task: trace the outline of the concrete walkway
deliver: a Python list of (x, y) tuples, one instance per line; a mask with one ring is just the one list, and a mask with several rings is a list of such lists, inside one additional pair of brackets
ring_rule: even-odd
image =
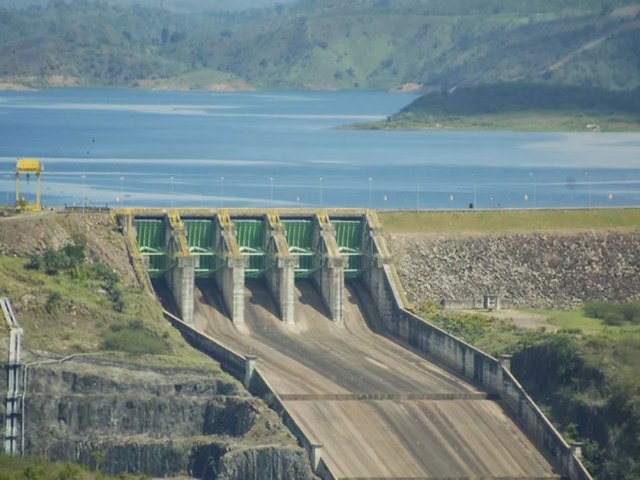
[(375, 332), (379, 320), (364, 289), (350, 285), (346, 292), (345, 324), (338, 326), (328, 319), (318, 293), (311, 284), (298, 284), (295, 325), (285, 325), (275, 316), (275, 308), (265, 287), (258, 282), (247, 285), (245, 325), (234, 326), (221, 309), (214, 287), (196, 285), (195, 327), (242, 354), (257, 354), (260, 368), (309, 439), (324, 446), (323, 459), (336, 478), (353, 479), (536, 479), (559, 478), (550, 464), (497, 402), (455, 375)]

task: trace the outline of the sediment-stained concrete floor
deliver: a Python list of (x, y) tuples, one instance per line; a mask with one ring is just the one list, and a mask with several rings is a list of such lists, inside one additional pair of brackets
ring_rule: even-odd
[(439, 366), (397, 344), (374, 331), (380, 320), (363, 288), (353, 284), (346, 289), (345, 325), (336, 325), (328, 319), (318, 293), (310, 283), (301, 283), (297, 288), (296, 325), (286, 326), (276, 317), (274, 305), (265, 287), (258, 282), (247, 285), (245, 324), (237, 327), (225, 316), (214, 288), (203, 283), (196, 285), (195, 325), (198, 329), (240, 353), (257, 355), (260, 369), (283, 400), (287, 408), (310, 439), (324, 446), (323, 460), (338, 478), (361, 479), (535, 479), (560, 478), (551, 465), (507, 414), (498, 401), (492, 400), (483, 392)]

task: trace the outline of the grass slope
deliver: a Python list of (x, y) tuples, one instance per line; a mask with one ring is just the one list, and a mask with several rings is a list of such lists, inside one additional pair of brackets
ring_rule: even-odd
[(38, 458), (31, 457), (19, 458), (1, 454), (0, 457), (0, 480), (46, 480), (50, 479), (63, 480), (108, 480), (112, 479), (127, 480), (146, 480), (148, 477), (122, 473), (116, 477), (108, 476), (97, 470), (91, 471), (84, 467), (78, 465), (62, 462), (51, 462)]
[[(201, 353), (189, 347), (177, 331), (164, 319), (159, 303), (135, 284), (133, 270), (129, 263), (123, 238), (111, 222), (108, 214), (50, 213), (42, 215), (29, 215), (0, 219), (0, 296), (10, 298), (19, 323), (25, 330), (25, 346), (30, 349), (60, 354), (95, 353), (112, 358), (145, 364), (150, 363), (160, 366), (194, 368), (219, 373), (219, 366)], [(60, 269), (57, 274), (46, 274), (43, 267), (39, 269), (27, 268), (34, 254), (42, 260), (50, 251), (59, 251), (79, 234), (86, 235), (86, 261), (74, 267)], [(117, 279), (118, 303), (109, 290), (113, 285), (105, 281), (105, 276)], [(8, 334), (3, 318), (0, 336), (4, 337)]]
[(589, 210), (531, 210), (509, 211), (409, 212), (380, 212), (379, 215), (387, 233), (394, 234), (430, 234), (453, 235), (480, 234), (524, 233), (533, 232), (572, 232), (590, 230), (611, 230), (626, 231), (637, 230), (640, 223), (640, 209), (593, 209)]

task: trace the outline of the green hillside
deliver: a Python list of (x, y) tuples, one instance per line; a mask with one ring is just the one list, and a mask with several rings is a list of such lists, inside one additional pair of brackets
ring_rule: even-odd
[(486, 0), (479, 2), (472, 0), (309, 0), (238, 12), (190, 10), (178, 12), (122, 1), (109, 3), (76, 0), (14, 10), (0, 9), (0, 83), (28, 86), (67, 85), (102, 85), (177, 88), (231, 88), (386, 89), (409, 83), (441, 88), (520, 81), (629, 91), (640, 87), (640, 4), (630, 0)]

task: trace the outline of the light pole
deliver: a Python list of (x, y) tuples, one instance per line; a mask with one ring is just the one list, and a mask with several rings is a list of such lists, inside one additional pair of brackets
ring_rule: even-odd
[(587, 169), (584, 174), (586, 179), (588, 191), (588, 208), (591, 209), (592, 200), (591, 191), (591, 183), (588, 176), (589, 175), (589, 171)]
[(477, 183), (474, 178), (474, 208), (477, 208)]
[(220, 179), (220, 183), (221, 201), (221, 208), (224, 208), (224, 176), (221, 176)]
[(172, 176), (170, 177), (171, 187), (171, 207), (173, 210), (174, 206), (174, 200), (173, 196), (174, 192), (174, 176)]
[(120, 179), (120, 190), (119, 203), (123, 204), (123, 188), (124, 176), (120, 176), (119, 181)]
[(5, 174), (4, 177), (6, 185), (5, 198), (5, 203), (7, 206), (8, 208), (9, 204), (9, 187), (10, 183), (9, 182), (10, 176), (7, 174)]
[(368, 185), (369, 203), (369, 209), (372, 209), (372, 179), (373, 181), (372, 177), (369, 177), (368, 180)]
[(82, 209), (84, 213), (86, 202), (86, 181), (85, 183), (86, 175), (84, 174), (81, 175), (83, 185), (82, 202)]
[(419, 210), (420, 198), (420, 180), (418, 177), (416, 187), (416, 212), (420, 211)]
[(273, 204), (273, 185), (274, 177), (272, 176), (269, 177), (270, 187), (270, 203)]
[(323, 177), (321, 176), (319, 177), (320, 187), (320, 207), (323, 208)]
[(473, 205), (473, 208), (477, 208), (477, 182), (475, 174), (475, 172), (472, 174), (474, 185)]
[(532, 171), (528, 174), (532, 177), (533, 181), (533, 208), (536, 209), (537, 207), (537, 180), (535, 175)]

